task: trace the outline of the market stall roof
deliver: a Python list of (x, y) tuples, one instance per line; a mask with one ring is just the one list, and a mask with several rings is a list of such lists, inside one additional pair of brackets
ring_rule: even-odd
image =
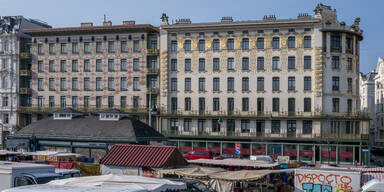
[(206, 177), (210, 175), (211, 174), (221, 172), (227, 171), (226, 170), (221, 168), (205, 167), (195, 166), (197, 167), (185, 168), (177, 169), (174, 173), (178, 175), (190, 177)]
[(330, 168), (334, 169), (351, 170), (356, 170), (364, 172), (362, 173), (369, 172), (384, 172), (384, 167), (375, 167), (371, 168), (361, 167), (350, 166), (342, 167), (337, 167), (326, 165), (322, 165), (321, 168)]
[(214, 165), (225, 166), (234, 166), (239, 167), (237, 166), (243, 167), (262, 168), (271, 168), (271, 169), (279, 166), (279, 164), (277, 163), (269, 163), (258, 161), (247, 160), (235, 159), (226, 159), (222, 160), (206, 159), (197, 159), (195, 160), (188, 160), (189, 163), (198, 164)]
[(363, 184), (368, 183), (372, 180), (379, 179), (384, 179), (384, 173), (375, 173), (369, 172), (371, 173), (363, 173), (362, 176), (362, 182)]
[(209, 175), (210, 178), (213, 179), (221, 180), (236, 181), (250, 181), (257, 180), (271, 173), (276, 172), (273, 170), (242, 170), (240, 171), (230, 171), (214, 173)]
[(107, 165), (115, 166), (134, 167), (148, 167), (155, 168), (168, 167), (183, 166), (187, 165), (187, 162), (179, 151), (175, 146), (166, 146), (144, 145), (136, 145), (122, 144), (118, 144), (113, 146), (111, 150), (100, 160), (100, 164)]
[(42, 192), (53, 192), (51, 191), (58, 192), (101, 192), (99, 191), (106, 192), (147, 192), (149, 191), (139, 186), (135, 186), (131, 185), (128, 187), (112, 187), (106, 186), (108, 187), (100, 186), (90, 187), (74, 186), (70, 186), (60, 185), (62, 186), (48, 184), (45, 184), (41, 185), (30, 185), (3, 190), (2, 192), (37, 192), (35, 191)]
[(182, 190), (186, 189), (186, 184), (181, 182), (176, 182), (165, 179), (150, 178), (141, 176), (121, 175), (116, 175), (111, 174), (107, 175), (96, 176), (80, 177), (75, 177), (67, 179), (57, 180), (52, 181), (47, 184), (53, 185), (66, 186), (91, 187), (99, 186), (102, 187), (123, 187), (128, 189), (132, 186), (137, 188), (137, 186), (152, 192), (158, 192), (170, 190)]
[(370, 181), (363, 186), (362, 189), (363, 192), (376, 191), (382, 191), (384, 187), (384, 180), (382, 179), (374, 179)]

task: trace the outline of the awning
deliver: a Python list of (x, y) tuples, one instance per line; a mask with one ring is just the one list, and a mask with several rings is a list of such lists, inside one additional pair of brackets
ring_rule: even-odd
[(271, 173), (276, 172), (273, 170), (242, 170), (240, 171), (230, 171), (215, 173), (209, 175), (210, 178), (213, 179), (221, 180), (234, 181), (252, 181), (257, 180)]

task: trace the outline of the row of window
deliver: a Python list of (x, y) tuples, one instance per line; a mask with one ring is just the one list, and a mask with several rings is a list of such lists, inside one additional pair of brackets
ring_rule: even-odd
[[(98, 91), (103, 91), (103, 78), (101, 77), (96, 77), (95, 82), (95, 90)], [(127, 77), (121, 77), (120, 80), (120, 90), (123, 91), (127, 91), (128, 89), (128, 81)], [(86, 91), (91, 91), (91, 80), (88, 76), (83, 79), (83, 90)], [(133, 77), (133, 91), (140, 91), (140, 78), (138, 77)], [(80, 90), (79, 85), (79, 78), (73, 76), (72, 81), (72, 90), (76, 91)], [(108, 90), (110, 91), (114, 91), (115, 89), (115, 78), (113, 77), (109, 77), (108, 80)], [(60, 91), (66, 91), (67, 89), (67, 78), (60, 78)], [(57, 78), (49, 78), (49, 80), (48, 87), (50, 91), (55, 91), (56, 89), (55, 83), (56, 79)], [(42, 78), (38, 78), (38, 90), (40, 91), (44, 91), (44, 79)], [(155, 88), (157, 87), (153, 87), (151, 88)]]
[[(303, 112), (312, 112), (312, 103), (311, 98), (303, 98)], [(265, 112), (264, 103), (264, 98), (260, 97), (256, 99), (256, 112)], [(245, 97), (241, 99), (241, 111), (249, 111), (250, 109), (249, 107), (250, 99), (251, 98)], [(235, 100), (232, 96), (227, 99), (227, 107), (226, 112), (233, 112), (235, 109)], [(198, 108), (200, 112), (204, 112), (206, 110), (206, 98), (202, 97), (198, 97)], [(280, 112), (280, 98), (272, 98), (272, 112)], [(288, 98), (288, 112), (296, 112), (296, 98)], [(212, 99), (212, 111), (221, 111), (220, 104), (220, 98), (216, 97)], [(192, 98), (187, 96), (184, 100), (184, 111), (192, 111)], [(332, 98), (332, 112), (339, 112), (340, 106), (340, 98)], [(171, 111), (178, 111), (178, 97), (171, 97)], [(347, 112), (350, 113), (352, 112), (352, 99), (347, 99)]]
[[(121, 51), (119, 52), (128, 52), (128, 42), (126, 41), (120, 41), (120, 46), (118, 49), (116, 46), (116, 42), (114, 41), (108, 41), (106, 46), (106, 50), (103, 47), (103, 42), (101, 41), (97, 41), (94, 46), (95, 46), (93, 51), (92, 48), (92, 43), (90, 42), (85, 42), (81, 43), (77, 42), (67, 43), (60, 43), (59, 46), (59, 50), (61, 54), (67, 54), (68, 52), (68, 46), (71, 46), (71, 52), (75, 54), (80, 53), (79, 49), (80, 45), (82, 45), (83, 51), (83, 53), (88, 54), (92, 52), (101, 53), (105, 52), (104, 51), (108, 51), (109, 53), (113, 53), (119, 50)], [(133, 40), (133, 51), (135, 52), (139, 52), (141, 47), (140, 40)], [(48, 53), (51, 54), (55, 54), (56, 52), (55, 48), (57, 48), (55, 43), (49, 43), (47, 49), (48, 47)], [(44, 54), (44, 44), (40, 43), (37, 46), (38, 55), (39, 54)], [(152, 49), (156, 49), (157, 47), (157, 41), (155, 40), (150, 40), (149, 48)]]
[[(220, 77), (214, 77), (212, 83), (212, 92), (221, 92), (220, 85)], [(227, 77), (227, 91), (235, 91), (235, 77)], [(250, 91), (250, 84), (249, 77), (242, 77), (242, 84), (241, 91)], [(280, 91), (280, 77), (272, 77), (272, 91)], [(288, 91), (296, 91), (296, 77), (288, 77)], [(206, 78), (202, 77), (198, 79), (198, 90), (202, 92), (206, 92)], [(312, 81), (311, 77), (304, 77), (304, 91), (312, 91)], [(264, 77), (257, 77), (257, 91), (265, 91)], [(192, 91), (192, 79), (188, 77), (184, 79), (184, 91)], [(171, 78), (170, 87), (170, 91), (178, 91), (178, 78)]]
[[(288, 59), (288, 67), (287, 65), (288, 70), (292, 70), (296, 69), (296, 57), (294, 56), (289, 56)], [(310, 56), (305, 56), (303, 57), (304, 69), (311, 69), (312, 67), (312, 57)], [(250, 68), (250, 61), (248, 57), (243, 57), (241, 60), (241, 69), (244, 70), (249, 70)], [(280, 57), (272, 57), (272, 70), (279, 70), (281, 69), (280, 62)], [(206, 59), (204, 58), (199, 58), (198, 63), (198, 69), (201, 73), (206, 71)], [(257, 70), (263, 70), (265, 69), (264, 65), (265, 61), (264, 57), (257, 57), (257, 61), (256, 64)], [(191, 72), (192, 70), (192, 62), (190, 58), (188, 58), (184, 60), (184, 68), (185, 72)], [(212, 70), (215, 71), (220, 71), (220, 58), (213, 58), (212, 63)], [(235, 59), (231, 57), (227, 59), (227, 70), (232, 71), (230, 70), (235, 70)], [(171, 59), (170, 67), (170, 71), (178, 71), (178, 64), (177, 59)]]
[[(103, 107), (103, 96), (96, 96), (95, 99), (95, 108), (99, 108)], [(139, 104), (140, 98), (139, 96), (133, 96), (131, 101), (129, 103), (132, 103), (132, 107), (135, 108), (139, 108)], [(71, 99), (72, 100), (71, 107), (75, 108), (80, 107), (79, 104), (79, 96), (72, 96)], [(128, 104), (127, 96), (120, 96), (120, 107), (122, 108), (126, 108), (128, 107), (127, 103)], [(83, 106), (81, 107), (87, 108), (91, 106), (90, 104), (91, 98), (90, 96), (83, 96)], [(115, 105), (115, 97), (113, 96), (108, 96), (108, 107), (111, 108), (117, 107)], [(65, 96), (60, 96), (60, 107), (63, 108), (67, 107), (67, 97)], [(48, 100), (48, 106), (51, 107), (55, 107), (55, 96), (49, 96)], [(43, 107), (44, 105), (44, 97), (42, 96), (38, 96), (38, 107)]]
[[(243, 133), (249, 133), (251, 128), (252, 121), (249, 119), (241, 119), (240, 122), (240, 131)], [(270, 125), (271, 125), (270, 129), (272, 134), (281, 134), (281, 120), (272, 120)], [(297, 120), (287, 120), (286, 123), (287, 127), (286, 132), (288, 134), (296, 134)], [(312, 120), (303, 120), (302, 123), (302, 134), (312, 134)], [(226, 132), (236, 132), (236, 119), (227, 119), (225, 123), (226, 127)], [(204, 132), (208, 130), (207, 121), (210, 120), (202, 119), (197, 119), (197, 128), (198, 132)], [(211, 119), (211, 132), (222, 132), (222, 127), (221, 127), (223, 123), (220, 123), (218, 119)], [(252, 132), (261, 133), (259, 134), (265, 133), (265, 120), (256, 120), (255, 125), (255, 130)], [(188, 132), (192, 131), (192, 124), (193, 120), (188, 118), (183, 119), (183, 131)], [(170, 119), (170, 125), (171, 131), (179, 131), (179, 124), (178, 119)]]
[[(133, 59), (132, 60), (132, 67), (133, 71), (140, 71), (140, 62), (139, 58), (135, 58)], [(88, 58), (83, 61), (83, 71), (86, 72), (91, 72), (91, 62)], [(102, 72), (103, 70), (103, 64), (102, 59), (96, 59), (95, 62), (96, 63), (95, 67), (95, 71), (98, 72)], [(120, 71), (128, 71), (128, 60), (126, 59), (120, 59)], [(108, 72), (112, 72), (116, 70), (115, 63), (115, 59), (109, 59), (107, 60), (108, 64)], [(72, 72), (79, 72), (79, 61), (77, 60), (71, 60), (71, 66)], [(60, 60), (60, 72), (67, 72), (67, 60)], [(48, 66), (49, 72), (55, 72), (55, 60), (49, 60), (49, 64)], [(38, 62), (38, 72), (44, 72), (44, 63), (41, 59)], [(153, 68), (157, 68), (157, 60), (153, 59), (148, 65), (148, 67)]]
[[(212, 50), (214, 51), (218, 51), (222, 49), (230, 50), (234, 50), (235, 48), (235, 40), (232, 38), (228, 38), (225, 43), (225, 47), (221, 47), (220, 39), (213, 39), (212, 44)], [(249, 50), (250, 48), (250, 42), (249, 38), (243, 38), (241, 41), (241, 49), (244, 50)], [(296, 37), (292, 36), (290, 36), (287, 40), (287, 48), (296, 48)], [(280, 49), (280, 37), (273, 37), (272, 40), (271, 45), (272, 49)], [(259, 37), (256, 41), (256, 48), (259, 49), (264, 49), (265, 47), (265, 41), (264, 37)], [(199, 51), (205, 51), (206, 49), (206, 40), (202, 39), (200, 39), (197, 46)], [(304, 42), (304, 48), (311, 48), (311, 36), (304, 36), (303, 40)], [(184, 46), (183, 46), (185, 51), (191, 51), (192, 45), (192, 41), (188, 39), (184, 41)], [(172, 40), (171, 43), (171, 51), (175, 51), (174, 52), (178, 50), (178, 44), (177, 40)]]

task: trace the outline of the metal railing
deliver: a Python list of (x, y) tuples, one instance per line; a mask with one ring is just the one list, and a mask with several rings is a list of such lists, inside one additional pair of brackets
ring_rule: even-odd
[[(63, 109), (60, 107), (31, 107), (33, 106), (24, 107), (20, 106), (19, 108), (18, 106), (18, 111), (22, 112), (35, 113), (51, 113), (59, 109)], [(104, 108), (88, 107), (81, 107), (77, 108), (72, 108), (75, 110), (86, 113), (96, 113), (109, 109), (109, 108), (102, 107)], [(117, 108), (123, 112), (137, 114), (146, 114), (148, 113), (148, 109), (146, 108)]]
[(159, 55), (159, 49), (147, 49), (146, 53), (148, 54), (146, 55)]

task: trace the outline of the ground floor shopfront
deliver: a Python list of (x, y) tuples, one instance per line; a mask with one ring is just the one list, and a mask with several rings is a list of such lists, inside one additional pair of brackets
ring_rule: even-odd
[(236, 154), (236, 144), (240, 145), (240, 155), (243, 157), (248, 157), (252, 155), (269, 155), (275, 157), (283, 155), (284, 156), (289, 156), (291, 161), (292, 160), (309, 163), (332, 164), (352, 164), (356, 163), (360, 165), (365, 165), (369, 164), (369, 151), (368, 153), (369, 145), (365, 142), (351, 142), (347, 143), (335, 142), (324, 143), (320, 142), (315, 143), (298, 141), (294, 142), (270, 141), (257, 142), (236, 140), (228, 141), (192, 140), (174, 138), (169, 140), (167, 144), (177, 146), (181, 152), (185, 153), (194, 150), (209, 150), (216, 154)]

